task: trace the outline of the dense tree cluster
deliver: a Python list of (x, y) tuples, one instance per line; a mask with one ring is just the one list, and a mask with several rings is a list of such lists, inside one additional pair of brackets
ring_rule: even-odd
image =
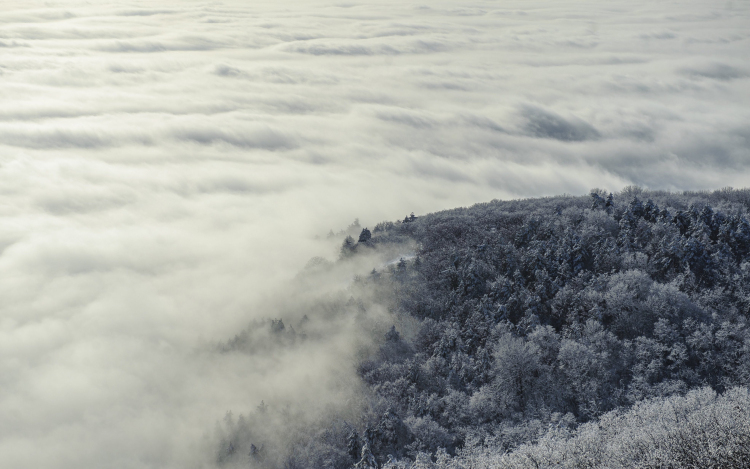
[(384, 465), (382, 469), (516, 469), (539, 468), (573, 469), (586, 468), (626, 469), (635, 468), (708, 469), (743, 468), (750, 467), (750, 394), (746, 388), (734, 388), (719, 396), (707, 387), (688, 392), (685, 396), (675, 395), (642, 401), (628, 409), (616, 410), (603, 415), (597, 421), (583, 424), (576, 429), (571, 428), (567, 422), (554, 422), (535, 443), (522, 445), (513, 452), (503, 453), (491, 445), (470, 442), (453, 457), (438, 449), (434, 462), (425, 453), (414, 463), (407, 461), (392, 461)]
[[(347, 237), (339, 262), (348, 262), (365, 243), (369, 249), (408, 238), (419, 245), (416, 254), (357, 280), (350, 290), (364, 301), (385, 304), (396, 317), (410, 318), (415, 326), (386, 333), (379, 350), (359, 363), (358, 373), (371, 391), (370, 410), (350, 426), (347, 437), (329, 445), (342, 457), (328, 459), (330, 467), (590, 467), (603, 467), (601, 451), (588, 454), (581, 449), (628, 437), (643, 442), (637, 454), (621, 449), (612, 449), (622, 467), (726, 467), (734, 463), (722, 431), (744, 444), (748, 443), (747, 387), (750, 383), (750, 231), (750, 191), (725, 190), (709, 193), (645, 192), (630, 186), (616, 195), (595, 189), (590, 196), (493, 202), (380, 224), (360, 236), (359, 244)], [(663, 462), (659, 458), (699, 457), (680, 453), (674, 431), (688, 448), (692, 437), (712, 440), (696, 442), (715, 449), (708, 466)], [(707, 434), (704, 407), (720, 412), (744, 404), (739, 426)], [(689, 409), (654, 428), (655, 441), (638, 434), (638, 419), (655, 426), (660, 414), (681, 405)], [(477, 447), (492, 465), (461, 465)], [(691, 424), (701, 431), (694, 437), (685, 432)]]

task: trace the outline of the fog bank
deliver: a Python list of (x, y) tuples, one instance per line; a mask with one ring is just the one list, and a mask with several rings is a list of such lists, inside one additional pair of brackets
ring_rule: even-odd
[[(342, 321), (325, 340), (309, 343), (300, 355), (219, 353), (215, 349), (255, 320), (281, 317), (285, 289), (313, 255), (336, 259), (335, 246), (313, 237), (344, 227), (358, 216), (362, 225), (493, 199), (585, 192), (594, 186), (617, 190), (628, 184), (671, 190), (747, 186), (750, 161), (750, 35), (749, 6), (742, 2), (548, 1), (320, 2), (158, 1), (86, 2), (6, 1), (0, 7), (0, 438), (0, 467), (75, 468), (199, 467), (211, 463), (212, 426), (228, 411), (254, 409), (261, 401), (304, 402), (308, 393), (332, 402), (358, 394), (352, 363), (342, 358), (368, 343)], [(341, 288), (335, 281), (320, 290)]]

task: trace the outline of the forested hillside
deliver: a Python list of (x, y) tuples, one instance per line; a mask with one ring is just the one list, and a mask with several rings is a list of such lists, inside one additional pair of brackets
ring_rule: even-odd
[[(366, 325), (369, 310), (381, 305), (391, 313), (393, 327), (382, 335), (378, 346), (358, 358), (357, 372), (366, 389), (356, 415), (332, 414), (327, 420), (297, 428), (294, 440), (283, 445), (262, 438), (258, 429), (272, 420), (288, 429), (291, 421), (265, 409), (225, 423), (218, 457), (221, 463), (282, 467), (750, 467), (750, 421), (748, 389), (750, 382), (750, 229), (750, 191), (729, 189), (710, 193), (647, 192), (631, 187), (613, 195), (596, 189), (589, 196), (500, 201), (383, 223), (344, 240), (337, 263), (313, 263), (317, 271), (335, 268), (382, 249), (413, 243), (415, 253), (356, 278), (339, 300), (328, 299), (328, 314), (355, 315)], [(268, 337), (292, 347), (289, 336), (276, 322), (266, 325)], [(237, 350), (241, 336), (224, 347)], [(295, 335), (303, 335), (305, 324), (299, 323)]]

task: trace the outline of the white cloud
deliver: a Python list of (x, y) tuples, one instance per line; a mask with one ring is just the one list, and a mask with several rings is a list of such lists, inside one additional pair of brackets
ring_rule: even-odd
[[(619, 188), (632, 183), (671, 190), (747, 186), (750, 179), (750, 62), (750, 9), (745, 3), (616, 1), (606, 2), (439, 0), (423, 5), (383, 0), (345, 5), (314, 1), (208, 3), (176, 0), (107, 2), (62, 1), (5, 1), (0, 15), (0, 403), (0, 467), (199, 467), (204, 435), (229, 408), (239, 413), (267, 401), (300, 399), (295, 390), (314, 383), (316, 396), (330, 395), (331, 402), (352, 390), (351, 364), (334, 361), (356, 346), (338, 335), (305, 351), (310, 361), (291, 353), (269, 358), (214, 354), (209, 344), (232, 337), (251, 320), (281, 314), (266, 302), (314, 255), (335, 253), (310, 239), (359, 218), (365, 224), (498, 198), (583, 193), (591, 187)], [(347, 385), (336, 389), (326, 377), (342, 375)]]

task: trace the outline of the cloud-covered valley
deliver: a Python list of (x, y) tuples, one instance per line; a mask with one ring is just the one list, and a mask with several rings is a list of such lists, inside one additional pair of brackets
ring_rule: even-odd
[(209, 440), (213, 426), (230, 408), (240, 413), (264, 401), (320, 398), (329, 404), (357, 393), (351, 363), (340, 358), (368, 341), (343, 322), (327, 340), (308, 345), (303, 356), (281, 353), (264, 357), (215, 353), (214, 344), (230, 339), (254, 320), (279, 317), (274, 300), (312, 256), (336, 257), (335, 247), (313, 238), (359, 218), (364, 225), (493, 199), (584, 193), (595, 186), (615, 191), (630, 184), (673, 190), (748, 186), (750, 177), (750, 7), (746, 2), (546, 1), (319, 2), (159, 1), (84, 2), (5, 1), (0, 10), (0, 468), (199, 467), (211, 460)]

